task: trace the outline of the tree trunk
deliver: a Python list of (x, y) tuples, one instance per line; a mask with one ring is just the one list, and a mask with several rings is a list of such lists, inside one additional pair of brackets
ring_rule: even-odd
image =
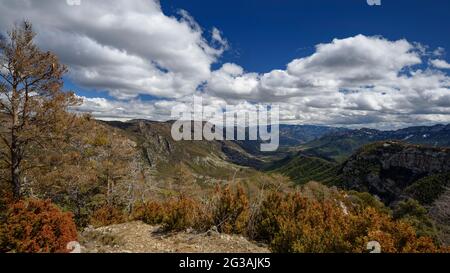
[(11, 104), (12, 113), (11, 132), (11, 144), (10, 148), (11, 158), (11, 164), (10, 168), (11, 174), (11, 181), (13, 192), (13, 198), (16, 200), (20, 199), (21, 195), (20, 167), (20, 151), (18, 146), (17, 125), (19, 121), (19, 116), (18, 112), (19, 110), (18, 99), (16, 78), (14, 76), (14, 81), (12, 97)]
[(19, 177), (14, 177), (13, 180), (13, 196), (14, 200), (19, 200), (21, 197), (21, 185)]
[[(20, 175), (19, 162), (19, 158), (17, 154), (17, 150), (13, 147), (11, 150), (11, 160), (12, 158), (11, 165), (11, 180), (13, 191), (13, 198), (16, 200), (20, 199), (21, 195), (21, 186)], [(13, 146), (15, 146), (14, 143)]]

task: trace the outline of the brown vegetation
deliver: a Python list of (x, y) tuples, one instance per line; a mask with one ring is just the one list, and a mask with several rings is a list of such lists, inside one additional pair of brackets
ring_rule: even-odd
[(6, 213), (6, 221), (0, 227), (0, 251), (31, 252), (67, 252), (66, 243), (77, 240), (77, 234), (76, 227), (73, 221), (71, 213), (64, 213), (48, 200), (46, 201), (33, 199), (22, 200), (15, 203), (10, 206)]
[[(351, 203), (350, 198), (337, 191), (330, 191), (322, 185), (322, 195), (318, 187), (314, 186), (317, 195), (311, 196), (311, 188), (304, 189), (307, 194), (300, 191), (293, 193), (282, 193), (274, 191), (269, 192), (255, 214), (249, 213), (248, 197), (240, 187), (233, 189), (227, 187), (218, 190), (211, 202), (200, 202), (193, 199), (182, 198), (159, 204), (155, 202), (148, 203), (138, 208), (135, 215), (135, 220), (141, 220), (149, 224), (162, 224), (166, 230), (180, 230), (191, 228), (203, 231), (209, 227), (215, 226), (220, 232), (235, 234), (244, 234), (258, 240), (268, 243), (272, 251), (277, 252), (366, 252), (367, 242), (372, 241), (379, 241), (383, 252), (432, 252), (445, 251), (434, 244), (433, 240), (429, 237), (417, 235), (413, 226), (404, 220), (396, 220), (379, 208)], [(250, 219), (250, 215), (254, 215), (254, 219)], [(316, 196), (323, 196), (319, 200)], [(204, 215), (198, 212), (203, 211)]]

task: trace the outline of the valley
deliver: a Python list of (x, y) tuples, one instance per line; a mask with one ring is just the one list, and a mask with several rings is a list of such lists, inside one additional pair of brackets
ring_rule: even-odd
[(436, 203), (443, 197), (450, 186), (450, 149), (446, 148), (449, 144), (450, 134), (449, 125), (438, 125), (427, 127), (414, 127), (391, 131), (384, 131), (364, 129), (355, 130), (320, 126), (280, 125), (280, 149), (275, 152), (262, 153), (257, 150), (260, 141), (173, 141), (170, 136), (170, 122), (157, 122), (140, 120), (127, 122), (107, 122), (108, 126), (121, 129), (132, 139), (137, 142), (142, 159), (153, 172), (153, 180), (159, 181), (160, 192), (171, 195), (187, 192), (191, 195), (202, 196), (211, 192), (216, 185), (235, 184), (243, 184), (252, 194), (265, 187), (282, 187), (287, 190), (315, 181), (330, 187), (335, 187), (348, 191), (366, 192), (374, 196), (394, 211), (405, 202), (414, 200), (427, 211), (423, 216), (438, 224), (432, 227), (435, 233), (442, 229), (440, 239), (448, 243), (448, 231), (449, 221), (444, 221), (430, 212), (436, 211)]

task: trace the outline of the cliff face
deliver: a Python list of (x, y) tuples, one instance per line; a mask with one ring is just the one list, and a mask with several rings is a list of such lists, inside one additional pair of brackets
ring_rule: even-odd
[[(444, 148), (437, 148), (405, 144), (400, 142), (389, 141), (379, 142), (365, 146), (360, 149), (343, 164), (340, 173), (342, 175), (344, 187), (361, 191), (367, 191), (380, 197), (384, 202), (388, 204), (408, 196), (410, 194), (406, 189), (413, 187), (416, 182), (424, 181), (427, 177), (439, 174), (444, 174), (450, 172), (450, 149)], [(445, 185), (448, 181), (442, 181)]]
[(381, 161), (383, 169), (396, 168), (405, 168), (411, 170), (411, 172), (419, 174), (422, 173), (428, 173), (448, 171), (450, 170), (449, 157), (449, 153), (444, 151), (445, 150), (438, 151), (434, 149), (419, 149), (415, 147), (409, 147), (395, 154), (387, 153), (383, 155), (385, 159)]

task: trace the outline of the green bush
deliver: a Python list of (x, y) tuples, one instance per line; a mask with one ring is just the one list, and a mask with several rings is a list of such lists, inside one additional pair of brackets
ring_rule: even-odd
[(395, 219), (402, 219), (406, 221), (412, 225), (416, 230), (417, 234), (420, 236), (427, 236), (436, 239), (438, 235), (438, 232), (432, 220), (428, 217), (428, 213), (426, 209), (420, 205), (419, 201), (412, 199), (407, 199), (409, 200), (399, 202), (394, 208), (393, 215)]
[(391, 213), (390, 209), (383, 204), (380, 200), (369, 193), (365, 192), (349, 191), (348, 193), (349, 197), (348, 199), (353, 206), (355, 206), (361, 209), (364, 209), (370, 207), (374, 208), (381, 212), (383, 212), (387, 214)]

